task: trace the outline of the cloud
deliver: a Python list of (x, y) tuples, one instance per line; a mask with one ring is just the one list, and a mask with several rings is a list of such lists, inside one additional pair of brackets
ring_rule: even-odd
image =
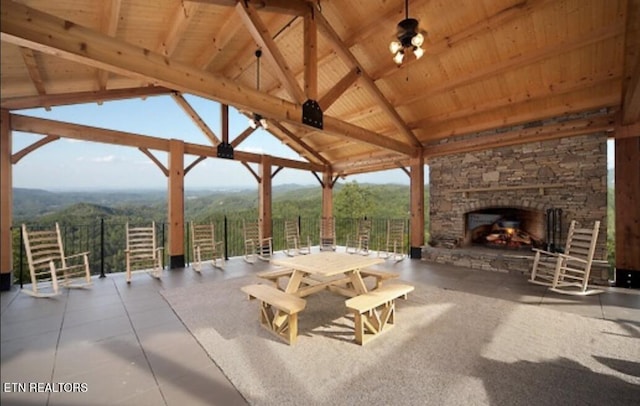
[(79, 157), (78, 156), (77, 161), (81, 162), (100, 163), (111, 163), (116, 161), (118, 159), (113, 155), (105, 155), (107, 156), (89, 157)]

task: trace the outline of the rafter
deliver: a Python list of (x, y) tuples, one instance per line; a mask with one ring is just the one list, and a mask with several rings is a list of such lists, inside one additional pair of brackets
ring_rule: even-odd
[(166, 31), (163, 31), (156, 47), (156, 51), (166, 56), (170, 56), (173, 54), (194, 16), (198, 11), (201, 5), (198, 3), (188, 1), (178, 3), (177, 7)]
[(194, 66), (202, 69), (203, 70), (207, 70), (219, 54), (233, 38), (240, 29), (242, 25), (238, 22), (239, 16), (232, 7), (225, 18), (223, 23), (212, 36), (212, 43), (207, 45), (198, 52), (199, 57), (194, 62)]
[(182, 95), (174, 91), (171, 95), (174, 100), (184, 111), (192, 120), (196, 125), (205, 135), (213, 145), (213, 146), (217, 146), (220, 142), (220, 140), (199, 115)]
[(59, 94), (53, 94), (38, 96), (31, 96), (14, 98), (2, 99), (0, 103), (0, 107), (4, 109), (14, 110), (34, 108), (46, 106), (57, 106), (78, 104), (103, 101), (118, 100), (169, 94), (172, 90), (162, 87), (144, 87), (140, 88), (119, 89), (99, 91), (82, 92)]
[(339, 36), (321, 13), (316, 13), (316, 18), (319, 29), (334, 47), (336, 52), (347, 65), (358, 69), (361, 73), (361, 80), (366, 88), (390, 119), (411, 145), (417, 146), (421, 145), (418, 140), (407, 125), (381, 91), (356, 58), (351, 52), (349, 48), (344, 44)]
[[(46, 91), (43, 78), (34, 53), (30, 48), (20, 47), (21, 53), (30, 78), (36, 90), (39, 95), (46, 95)], [(47, 110), (50, 110), (50, 106), (45, 106)]]
[[(142, 48), (104, 35), (10, 0), (2, 0), (1, 23), (1, 40), (6, 42), (28, 47), (91, 66), (104, 68), (123, 75), (150, 81), (184, 92), (190, 93), (260, 113), (265, 117), (302, 126), (302, 112), (300, 106), (241, 85), (219, 75), (195, 69), (188, 65), (166, 58)], [(374, 145), (386, 149), (390, 149), (408, 155), (413, 155), (417, 152), (412, 146), (329, 116), (324, 116), (324, 132)]]
[(251, 4), (243, 5), (241, 2), (237, 4), (236, 9), (246, 27), (255, 41), (263, 51), (267, 60), (275, 69), (277, 77), (284, 85), (292, 99), (299, 103), (303, 103), (305, 99), (305, 95), (291, 71), (285, 59), (272, 38), (267, 27)]
[[(102, 33), (112, 37), (115, 37), (117, 30), (121, 8), (122, 0), (106, 0), (102, 2), (103, 7), (102, 11), (102, 15), (100, 19), (101, 25), (100, 29)], [(98, 69), (97, 73), (98, 87), (99, 90), (106, 90), (109, 75), (109, 71)]]
[(223, 6), (236, 6), (237, 3), (243, 2), (256, 9), (277, 13), (296, 15), (304, 15), (313, 3), (312, 1), (300, 0), (188, 0), (192, 2), (212, 4)]

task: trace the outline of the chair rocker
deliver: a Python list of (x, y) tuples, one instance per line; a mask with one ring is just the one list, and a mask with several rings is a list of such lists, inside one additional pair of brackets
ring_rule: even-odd
[(309, 237), (307, 237), (306, 245), (302, 246), (302, 240), (300, 236), (298, 221), (286, 220), (285, 223), (285, 240), (286, 248), (283, 250), (286, 255), (291, 256), (310, 254), (311, 250), (311, 242)]
[(131, 227), (128, 222), (126, 225), (126, 248), (125, 252), (126, 266), (126, 279), (127, 283), (131, 283), (132, 270), (145, 270), (149, 275), (160, 280), (163, 267), (162, 260), (163, 247), (157, 247), (155, 227), (155, 222), (152, 222), (150, 226), (145, 226)]
[(320, 251), (336, 251), (336, 242), (335, 221), (335, 217), (322, 217), (320, 221)]
[(403, 260), (406, 256), (405, 239), (406, 241), (405, 221), (401, 219), (397, 219), (395, 220), (388, 220), (387, 225), (386, 242), (384, 248), (378, 251), (378, 256), (387, 259), (398, 261)]
[(273, 252), (272, 247), (272, 237), (262, 238), (258, 221), (247, 221), (243, 220), (243, 228), (245, 251), (244, 260), (249, 263), (255, 263), (258, 258), (265, 261), (269, 261)]
[(57, 222), (54, 230), (29, 231), (24, 223), (22, 227), (24, 243), (31, 280), (31, 289), (23, 289), (23, 292), (35, 297), (52, 297), (60, 294), (60, 287), (75, 288), (84, 288), (92, 285), (88, 257), (89, 251), (67, 256), (65, 255), (59, 226)]
[(589, 278), (597, 241), (600, 225), (599, 221), (595, 222), (593, 228), (577, 228), (577, 221), (571, 221), (565, 248), (563, 253), (554, 253), (538, 249), (533, 249), (536, 253), (529, 282), (549, 287), (551, 291), (563, 294), (574, 295), (589, 295), (604, 292), (598, 289), (588, 289)]
[(351, 239), (351, 235), (347, 236), (346, 247), (346, 252), (352, 254), (369, 255), (369, 245), (371, 229), (371, 220), (363, 219), (359, 219), (357, 225), (357, 232), (355, 238)]
[(215, 228), (213, 224), (196, 224), (192, 222), (190, 226), (193, 255), (194, 260), (193, 269), (200, 274), (203, 262), (211, 261), (212, 266), (223, 269), (225, 263), (223, 241), (215, 241)]

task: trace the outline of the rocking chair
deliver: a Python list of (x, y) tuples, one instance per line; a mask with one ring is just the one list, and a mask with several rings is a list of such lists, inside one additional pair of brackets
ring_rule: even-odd
[(320, 251), (325, 251), (329, 250), (334, 251), (336, 250), (336, 244), (335, 221), (335, 217), (322, 217), (320, 221)]
[(359, 219), (357, 225), (357, 230), (355, 238), (351, 239), (351, 235), (347, 236), (346, 247), (346, 252), (352, 254), (369, 255), (369, 247), (371, 228), (371, 220), (363, 219)]
[(151, 226), (143, 227), (130, 227), (129, 223), (126, 224), (126, 248), (125, 252), (126, 266), (126, 279), (127, 283), (131, 283), (131, 276), (133, 268), (146, 270), (153, 278), (160, 279), (163, 267), (162, 264), (162, 257), (163, 247), (157, 247), (156, 241), (155, 222), (151, 222)]
[(71, 255), (65, 256), (59, 224), (55, 223), (55, 230), (29, 231), (24, 223), (22, 226), (24, 243), (31, 280), (31, 290), (26, 289), (22, 291), (35, 297), (52, 297), (60, 294), (60, 286), (70, 288), (81, 288), (92, 285), (88, 257), (89, 251)]
[(272, 237), (262, 238), (258, 221), (247, 221), (243, 220), (243, 228), (245, 247), (245, 253), (244, 258), (247, 263), (255, 263), (257, 258), (266, 261), (270, 260), (272, 252)]
[(384, 248), (378, 251), (378, 256), (387, 259), (391, 259), (397, 261), (403, 260), (406, 256), (405, 241), (406, 237), (405, 228), (405, 221), (401, 219), (387, 220), (387, 227), (386, 242)]
[(289, 256), (293, 256), (301, 254), (303, 255), (311, 253), (311, 242), (309, 237), (307, 237), (306, 245), (302, 246), (302, 240), (300, 236), (298, 221), (286, 220), (285, 223), (285, 240), (286, 248), (283, 250), (285, 254)]
[(536, 253), (529, 282), (545, 286), (549, 286), (551, 291), (564, 294), (575, 295), (586, 295), (602, 293), (602, 290), (594, 289), (588, 290), (588, 283), (599, 231), (600, 221), (595, 221), (593, 228), (577, 228), (577, 222), (571, 221), (564, 252), (560, 253), (554, 253), (538, 249), (533, 249)]
[(213, 224), (194, 224), (193, 221), (190, 225), (192, 245), (194, 261), (193, 268), (196, 272), (200, 273), (202, 269), (202, 262), (208, 261), (210, 260), (213, 266), (223, 269), (225, 263), (223, 243), (222, 241), (215, 241), (215, 229)]

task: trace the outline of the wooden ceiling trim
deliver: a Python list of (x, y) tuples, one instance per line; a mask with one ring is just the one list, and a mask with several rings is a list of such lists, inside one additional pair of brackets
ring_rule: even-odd
[(305, 96), (297, 81), (283, 56), (272, 37), (266, 25), (262, 20), (252, 5), (239, 2), (236, 7), (236, 11), (240, 14), (241, 19), (253, 38), (264, 52), (266, 58), (275, 69), (277, 77), (287, 90), (290, 96), (297, 102), (301, 104), (305, 101)]
[(574, 50), (589, 46), (602, 41), (622, 35), (624, 32), (624, 26), (623, 22), (619, 20), (592, 32), (586, 36), (570, 40), (563, 43), (553, 44), (528, 52), (522, 52), (520, 56), (504, 60), (496, 64), (487, 65), (477, 69), (470, 70), (466, 75), (462, 75), (445, 82), (439, 84), (435, 84), (426, 89), (422, 89), (412, 95), (406, 95), (397, 105), (405, 106), (433, 96), (438, 93), (449, 91), (457, 87), (474, 82), (480, 81), (487, 78), (497, 76), (511, 69), (517, 68), (534, 64), (545, 59), (565, 54)]
[(612, 107), (619, 105), (619, 96), (615, 94), (607, 94), (589, 99), (583, 99), (575, 101), (570, 104), (560, 104), (544, 109), (535, 109), (524, 114), (504, 116), (490, 121), (483, 121), (469, 120), (471, 124), (464, 126), (458, 123), (453, 122), (449, 125), (443, 124), (441, 129), (430, 131), (428, 138), (422, 142), (430, 142), (454, 136), (477, 133), (507, 126), (523, 124), (536, 120), (548, 119), (564, 115)]
[(171, 95), (173, 99), (184, 111), (192, 120), (196, 125), (204, 134), (209, 140), (213, 146), (217, 146), (221, 141), (188, 102), (182, 95), (174, 91)]
[(598, 86), (605, 82), (614, 81), (620, 81), (623, 72), (598, 72), (592, 76), (576, 78), (568, 81), (559, 81), (540, 88), (529, 89), (525, 92), (493, 100), (487, 100), (480, 104), (474, 105), (448, 112), (423, 118), (423, 119), (409, 123), (409, 126), (413, 129), (426, 127), (433, 124), (466, 117), (467, 118), (473, 115), (501, 109), (512, 106), (554, 96), (566, 94), (581, 90)]
[[(122, 2), (122, 0), (107, 0), (103, 2), (102, 15), (100, 19), (101, 23), (101, 31), (105, 34), (112, 37), (116, 36)], [(101, 90), (106, 90), (110, 71), (98, 69), (97, 73), (98, 89)]]
[(350, 50), (342, 41), (337, 33), (321, 13), (316, 13), (316, 19), (320, 30), (334, 47), (335, 50), (346, 65), (356, 68), (360, 71), (361, 79), (365, 87), (398, 129), (413, 146), (419, 146), (420, 142), (407, 125), (398, 113), (395, 108), (387, 99)]
[[(172, 61), (167, 58), (131, 44), (123, 42), (23, 5), (7, 0), (2, 0), (1, 40), (6, 42), (24, 46), (91, 66), (105, 68), (126, 76), (137, 77), (187, 93), (191, 93), (241, 108), (250, 109), (266, 117), (302, 126), (302, 112), (300, 106), (238, 84), (222, 76), (212, 73), (200, 71), (180, 62)], [(417, 152), (412, 146), (329, 116), (324, 116), (324, 131), (337, 136), (355, 140), (414, 156)]]
[(481, 136), (460, 141), (454, 141), (439, 145), (425, 146), (423, 150), (425, 159), (447, 155), (477, 151), (506, 146), (516, 145), (567, 137), (570, 137), (601, 132), (609, 132), (614, 131), (615, 125), (615, 120), (613, 115), (591, 118), (590, 119), (576, 120), (553, 125), (543, 126), (496, 134)]
[(128, 99), (140, 97), (142, 98), (152, 96), (171, 94), (172, 90), (162, 87), (145, 87), (143, 88), (134, 88), (84, 92), (57, 94), (53, 94), (2, 99), (0, 102), (0, 107), (4, 109), (15, 110), (35, 108), (47, 106), (57, 106), (78, 104), (94, 102), (105, 101)]

